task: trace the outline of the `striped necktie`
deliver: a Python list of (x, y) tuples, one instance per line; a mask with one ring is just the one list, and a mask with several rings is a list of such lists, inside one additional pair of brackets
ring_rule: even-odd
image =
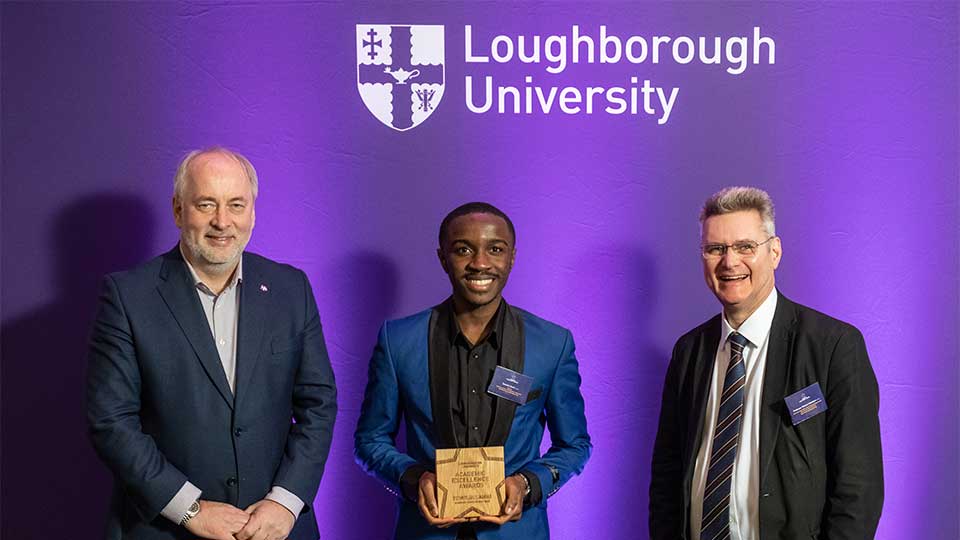
[(729, 337), (731, 351), (729, 365), (726, 371), (712, 447), (706, 484), (704, 490), (700, 539), (705, 540), (722, 540), (730, 537), (729, 501), (731, 494), (732, 472), (738, 447), (744, 398), (745, 370), (743, 359), (743, 350), (748, 341), (745, 337), (735, 331)]

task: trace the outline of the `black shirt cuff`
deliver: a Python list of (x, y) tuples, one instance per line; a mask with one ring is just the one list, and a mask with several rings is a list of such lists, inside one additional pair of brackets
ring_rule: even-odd
[(526, 470), (522, 470), (517, 473), (524, 476), (529, 484), (530, 488), (530, 493), (524, 499), (524, 506), (535, 506), (539, 505), (542, 499), (542, 488), (539, 479), (536, 474)]
[(399, 485), (404, 498), (415, 503), (418, 502), (419, 494), (419, 480), (424, 472), (429, 472), (429, 469), (419, 464), (414, 464), (406, 469), (400, 478)]

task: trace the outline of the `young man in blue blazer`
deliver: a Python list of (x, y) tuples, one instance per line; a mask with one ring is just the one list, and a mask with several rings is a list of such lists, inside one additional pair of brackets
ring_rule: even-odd
[[(369, 379), (355, 436), (355, 456), (360, 465), (387, 485), (400, 498), (395, 537), (402, 540), (461, 539), (548, 540), (546, 500), (574, 475), (581, 472), (591, 452), (573, 340), (569, 331), (506, 303), (501, 294), (515, 260), (515, 231), (512, 223), (502, 211), (486, 203), (467, 203), (447, 214), (440, 227), (438, 257), (452, 284), (453, 295), (439, 305), (402, 319), (384, 323), (369, 367)], [(501, 514), (470, 522), (439, 518), (436, 498), (435, 449), (504, 445), (506, 495)], [(532, 378), (531, 391), (516, 402), (486, 392), (494, 371), (502, 367)], [(552, 447), (541, 456), (540, 447), (545, 424), (550, 428)], [(395, 442), (403, 417), (407, 451), (400, 451)]]

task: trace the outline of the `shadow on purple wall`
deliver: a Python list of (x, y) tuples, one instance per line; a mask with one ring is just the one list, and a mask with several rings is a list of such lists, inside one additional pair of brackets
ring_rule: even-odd
[[(326, 315), (337, 317), (335, 335), (328, 333), (326, 337), (337, 380), (339, 411), (334, 444), (318, 498), (317, 515), (322, 533), (335, 532), (335, 538), (392, 538), (395, 509), (394, 499), (375, 478), (367, 476), (353, 461), (353, 437), (366, 384), (369, 361), (380, 327), (385, 319), (397, 316), (400, 275), (396, 263), (384, 254), (368, 251), (357, 251), (338, 259), (329, 284), (313, 283), (317, 290), (336, 295), (340, 313)], [(377, 519), (358, 519), (357, 505), (362, 500), (363, 514)], [(404, 447), (402, 428), (397, 446)]]
[[(590, 309), (577, 317), (583, 318), (581, 325), (593, 331), (590, 341), (584, 340), (575, 324), (571, 325), (577, 342), (589, 430), (595, 446), (581, 479), (575, 479), (557, 495), (567, 504), (565, 490), (571, 489), (580, 494), (598, 491), (597, 501), (575, 503), (576, 509), (592, 519), (604, 519), (604, 534), (610, 538), (646, 538), (650, 465), (659, 416), (662, 385), (671, 353), (658, 347), (657, 342), (670, 341), (680, 336), (669, 336), (664, 340), (655, 335), (656, 322), (666, 309), (662, 304), (678, 297), (662, 290), (663, 282), (657, 266), (658, 259), (646, 247), (620, 243), (607, 243), (579, 255), (577, 260), (578, 289), (589, 295), (589, 302), (579, 301), (580, 309)], [(573, 539), (586, 531), (566, 532)], [(691, 328), (701, 321), (689, 320)], [(561, 521), (554, 516), (554, 525)]]
[(83, 394), (88, 338), (95, 312), (100, 280), (105, 273), (134, 266), (148, 258), (154, 230), (149, 204), (135, 196), (104, 193), (88, 195), (65, 206), (58, 214), (50, 234), (50, 245), (34, 247), (55, 254), (49, 266), (56, 269), (56, 301), (2, 325), (2, 356), (4, 360), (2, 418), (5, 432), (17, 436), (4, 438), (2, 475), (5, 497), (1, 537), (20, 540), (53, 540), (63, 538), (96, 538), (103, 529), (111, 482), (109, 472), (97, 459), (87, 438)]

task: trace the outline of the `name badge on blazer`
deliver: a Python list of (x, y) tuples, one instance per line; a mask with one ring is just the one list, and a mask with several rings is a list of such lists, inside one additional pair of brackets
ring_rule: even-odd
[(819, 383), (816, 382), (811, 385), (785, 398), (784, 400), (790, 413), (792, 424), (795, 426), (802, 422), (827, 410), (827, 404), (823, 396)]
[(491, 394), (514, 402), (520, 405), (525, 404), (533, 381), (532, 377), (514, 371), (501, 366), (497, 366), (487, 392)]

